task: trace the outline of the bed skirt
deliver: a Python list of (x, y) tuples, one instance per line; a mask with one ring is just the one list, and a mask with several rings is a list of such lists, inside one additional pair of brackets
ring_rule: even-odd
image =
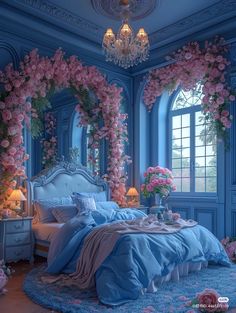
[(148, 288), (144, 288), (141, 293), (150, 292), (152, 293), (157, 291), (160, 286), (164, 283), (170, 281), (179, 281), (182, 276), (186, 276), (191, 272), (199, 271), (204, 268), (208, 267), (208, 263), (209, 262), (206, 261), (202, 262), (198, 262), (194, 263), (190, 262), (177, 265), (172, 272), (165, 276), (158, 276), (154, 277), (154, 278), (149, 285)]
[(40, 240), (35, 240), (34, 245), (34, 254), (40, 256), (47, 258), (49, 247), (50, 243), (48, 241)]

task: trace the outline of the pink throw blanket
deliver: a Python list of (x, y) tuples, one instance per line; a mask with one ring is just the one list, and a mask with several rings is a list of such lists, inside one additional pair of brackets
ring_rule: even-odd
[(95, 229), (87, 236), (82, 249), (78, 260), (76, 273), (72, 274), (73, 279), (76, 279), (80, 289), (87, 289), (95, 286), (94, 275), (101, 264), (112, 251), (114, 246), (121, 234), (138, 233), (153, 233), (169, 234), (177, 232), (183, 228), (197, 226), (197, 222), (191, 220), (185, 221), (180, 219), (173, 224), (168, 225), (159, 222), (155, 216), (147, 216), (149, 217), (126, 221), (120, 221), (116, 223), (108, 224)]

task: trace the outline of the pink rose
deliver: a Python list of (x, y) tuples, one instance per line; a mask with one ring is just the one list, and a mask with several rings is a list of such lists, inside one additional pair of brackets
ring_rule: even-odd
[(1, 145), (3, 148), (7, 148), (9, 145), (10, 144), (8, 140), (5, 139), (1, 141)]
[(218, 302), (218, 298), (221, 296), (213, 289), (205, 289), (202, 293), (198, 294), (197, 297), (199, 304), (199, 308), (201, 312), (209, 312), (207, 313), (215, 312), (217, 308)]

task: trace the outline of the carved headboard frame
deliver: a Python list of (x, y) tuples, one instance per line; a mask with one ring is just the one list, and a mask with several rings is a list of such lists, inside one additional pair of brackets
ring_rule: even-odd
[(66, 162), (61, 162), (52, 168), (45, 170), (41, 171), (38, 175), (32, 178), (27, 184), (27, 214), (31, 216), (33, 215), (33, 201), (39, 199), (48, 199), (54, 197), (61, 197), (68, 196), (72, 194), (72, 192), (94, 192), (105, 191), (107, 196), (107, 200), (111, 199), (110, 198), (110, 191), (108, 185), (104, 180), (97, 176), (93, 176), (90, 170), (83, 166)]

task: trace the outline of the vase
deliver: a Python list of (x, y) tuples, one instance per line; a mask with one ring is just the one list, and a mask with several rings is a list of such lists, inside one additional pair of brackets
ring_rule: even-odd
[(164, 208), (163, 203), (163, 198), (160, 194), (156, 193), (154, 197), (154, 206), (157, 207)]

